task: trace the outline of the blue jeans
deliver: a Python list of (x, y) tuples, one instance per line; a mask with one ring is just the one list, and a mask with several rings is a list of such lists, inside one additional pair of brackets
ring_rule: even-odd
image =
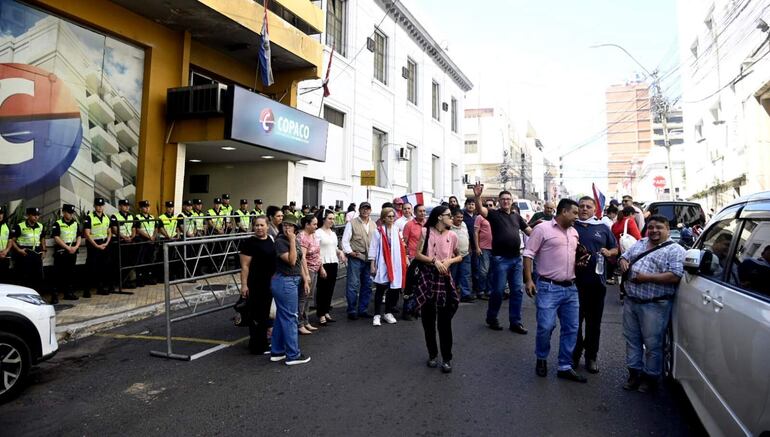
[(482, 249), (482, 253), (481, 256), (477, 256), (478, 262), (477, 276), (478, 274), (477, 285), (478, 289), (477, 292), (480, 296), (482, 293), (489, 294), (490, 292), (490, 286), (492, 282), (489, 277), (490, 263), (492, 255), (492, 251), (488, 249)]
[(514, 325), (521, 323), (521, 316), (523, 280), (523, 268), (521, 256), (514, 257), (492, 256), (491, 262), (492, 276), (492, 286), (486, 318), (487, 323), (496, 322), (502, 303), (505, 286), (507, 281), (510, 291), (509, 308), (509, 324)]
[(346, 288), (347, 310), (347, 314), (363, 314), (367, 311), (372, 292), (372, 279), (370, 275), (370, 264), (357, 258), (349, 257), (347, 267), (347, 281)]
[(279, 273), (275, 273), (272, 278), (271, 283), (271, 290), (276, 306), (276, 314), (273, 328), (271, 346), (271, 353), (274, 355), (286, 355), (288, 359), (292, 359), (296, 358), (300, 355), (300, 351), (298, 341), (298, 331), (297, 327), (298, 321), (298, 291), (301, 280), (301, 276), (289, 276)]
[(476, 253), (475, 250), (471, 250), (470, 254), (471, 260), (471, 283), (472, 293), (475, 297), (479, 292), (479, 257)]
[(449, 267), (453, 279), (457, 287), (460, 289), (462, 297), (470, 297), (472, 293), (471, 288), (471, 254), (466, 254), (460, 263), (456, 263)]
[[(635, 303), (626, 298), (623, 310), (623, 332), (626, 342), (626, 360), (628, 368), (642, 371), (646, 374), (653, 377), (658, 377), (662, 374), (663, 354), (663, 344), (671, 313), (673, 300), (647, 303)], [(644, 349), (646, 347), (646, 358)]]
[(539, 281), (537, 285), (536, 305), (537, 313), (536, 358), (546, 360), (550, 351), (550, 342), (552, 333), (556, 325), (556, 318), (558, 315), (560, 326), (558, 365), (558, 370), (569, 370), (572, 366), (572, 355), (576, 344), (579, 319), (579, 299), (576, 286), (564, 287), (547, 282)]

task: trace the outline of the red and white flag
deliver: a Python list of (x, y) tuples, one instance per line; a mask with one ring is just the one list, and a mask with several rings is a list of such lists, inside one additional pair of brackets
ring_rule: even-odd
[(408, 203), (415, 207), (418, 204), (426, 205), (425, 204), (423, 195), (423, 192), (413, 193), (400, 197), (406, 203)]

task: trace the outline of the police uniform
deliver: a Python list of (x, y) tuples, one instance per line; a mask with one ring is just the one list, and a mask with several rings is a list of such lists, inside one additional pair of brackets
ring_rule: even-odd
[[(137, 246), (137, 265), (142, 266), (136, 268), (136, 280), (138, 288), (145, 285), (155, 285), (157, 281), (154, 276), (152, 265), (155, 261), (156, 243), (155, 245), (156, 232), (159, 227), (159, 222), (150, 213), (146, 214), (141, 212), (135, 216), (136, 221), (134, 222), (135, 236), (135, 242), (139, 243)], [(139, 208), (149, 208), (150, 204), (147, 200), (139, 202)]]
[(10, 242), (10, 229), (5, 218), (6, 208), (0, 205), (0, 214), (3, 214), (3, 218), (0, 222), (0, 283), (11, 283), (10, 272), (10, 259), (12, 252), (12, 248)]
[[(214, 201), (215, 207), (209, 209), (207, 213), (209, 224), (209, 229), (208, 234), (211, 235), (218, 234), (226, 232), (226, 222), (225, 220), (228, 213), (225, 209), (221, 204), (222, 203), (220, 198), (215, 198)], [(221, 205), (217, 210), (216, 205)]]
[(192, 215), (197, 218), (194, 220), (195, 226), (195, 236), (200, 236), (205, 234), (205, 219), (201, 217), (203, 217), (206, 215), (202, 208), (202, 201), (199, 199), (193, 199), (193, 203), (194, 207), (192, 211)]
[[(39, 208), (27, 208), (26, 212), (28, 219), (15, 225), (10, 233), (10, 237), (15, 243), (17, 250), (14, 255), (14, 264), (19, 274), (20, 285), (31, 288), (39, 293), (42, 292), (41, 288), (43, 277), (43, 257), (46, 249), (44, 245), (43, 237), (44, 233), (44, 225), (40, 223), (30, 223), (29, 216), (35, 216), (39, 217), (40, 213)], [(55, 293), (51, 303), (55, 304), (58, 300)]]
[(263, 205), (262, 199), (255, 199), (254, 201), (255, 207), (252, 211), (253, 215), (256, 217), (261, 216), (265, 216), (266, 214), (261, 208), (262, 203)]
[[(79, 247), (80, 243), (80, 227), (78, 222), (73, 216), (70, 220), (66, 220), (63, 216), (52, 225), (51, 234), (55, 241), (54, 252), (55, 292), (63, 292), (65, 300), (78, 300), (78, 297), (74, 294), (75, 268), (77, 259), (78, 249), (72, 254), (68, 249), (74, 247)], [(71, 214), (75, 214), (75, 209), (74, 205), (66, 204), (62, 206), (62, 211)]]
[[(238, 232), (243, 233), (247, 233), (252, 231), (252, 223), (253, 219), (256, 215), (254, 211), (250, 211), (246, 209), (241, 208), (235, 211), (235, 227)], [(243, 207), (249, 203), (246, 199), (241, 199), (240, 203), (241, 207)]]
[[(196, 213), (191, 210), (187, 212), (184, 208), (181, 213), (177, 215), (178, 231), (183, 239), (191, 238), (196, 236)], [(180, 251), (184, 256), (187, 269), (180, 277), (186, 277), (192, 274), (195, 263), (194, 259), (190, 259), (194, 254), (193, 248), (188, 246), (183, 246)], [(193, 200), (186, 200), (182, 203), (184, 207), (193, 206)], [(180, 271), (182, 267), (180, 263)]]
[[(113, 269), (117, 273), (118, 283), (121, 288), (135, 288), (137, 284), (130, 282), (132, 267), (136, 264), (137, 258), (136, 256), (137, 252), (133, 245), (135, 234), (133, 223), (135, 219), (133, 215), (129, 212), (118, 211), (110, 217), (110, 226), (113, 232), (116, 237), (113, 244)], [(118, 206), (130, 206), (130, 203), (126, 198), (118, 201)]]
[[(84, 297), (90, 297), (90, 288), (95, 288), (98, 294), (103, 295), (107, 295), (114, 290), (114, 277), (112, 273), (112, 265), (111, 258), (113, 254), (109, 244), (112, 238), (110, 227), (110, 219), (106, 214), (93, 211), (88, 213), (84, 220), (83, 227), (86, 238), (87, 257), (86, 261), (86, 265), (88, 273), (89, 285), (84, 293)], [(94, 202), (94, 206), (104, 206), (106, 201), (102, 198), (95, 198)], [(104, 249), (97, 248), (97, 246), (106, 245)]]

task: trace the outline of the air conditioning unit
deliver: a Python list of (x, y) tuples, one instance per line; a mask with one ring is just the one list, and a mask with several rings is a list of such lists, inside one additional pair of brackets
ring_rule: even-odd
[(410, 158), (410, 150), (407, 148), (399, 148), (398, 153), (398, 159), (401, 160), (409, 160)]
[(449, 107), (448, 103), (444, 102), (442, 104), (442, 108), (444, 112), (447, 112), (449, 108)]
[(374, 52), (375, 50), (375, 42), (373, 38), (369, 37), (367, 37), (366, 44), (367, 49), (371, 52)]
[(224, 106), (228, 89), (227, 84), (216, 83), (184, 87), (173, 88), (167, 89), (167, 95), (166, 116), (168, 120), (176, 120), (196, 118), (203, 118), (224, 115), (225, 110)]
[(402, 67), (402, 77), (405, 79), (409, 79), (409, 69), (406, 67)]

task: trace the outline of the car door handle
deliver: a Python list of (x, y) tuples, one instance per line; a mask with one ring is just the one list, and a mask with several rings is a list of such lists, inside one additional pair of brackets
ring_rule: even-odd
[(721, 297), (717, 297), (712, 299), (712, 303), (714, 307), (714, 312), (718, 312), (724, 308), (724, 304)]
[(712, 298), (710, 295), (710, 291), (707, 290), (706, 292), (702, 294), (703, 304), (704, 305), (706, 305), (712, 302)]

